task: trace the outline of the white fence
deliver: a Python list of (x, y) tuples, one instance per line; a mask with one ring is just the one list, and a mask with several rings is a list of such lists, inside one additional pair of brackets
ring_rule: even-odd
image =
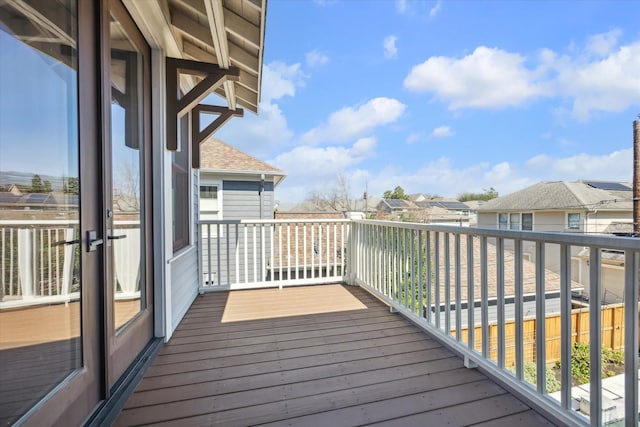
[(268, 287), (288, 285), (309, 285), (344, 281), (346, 267), (347, 245), (351, 224), (349, 220), (239, 220), (199, 221), (200, 253), (201, 291)]

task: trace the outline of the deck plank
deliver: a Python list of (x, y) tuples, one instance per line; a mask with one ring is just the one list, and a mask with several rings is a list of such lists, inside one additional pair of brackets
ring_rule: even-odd
[[(469, 424), (504, 420), (503, 425), (521, 420), (523, 425), (544, 424), (549, 422), (476, 370), (465, 369), (461, 359), (398, 314), (392, 313), (374, 297), (360, 288), (333, 285), (210, 294), (197, 298), (176, 331), (173, 338), (162, 350), (117, 419), (116, 427), (148, 424), (191, 426), (210, 425), (237, 426), (258, 425), (357, 425), (379, 423), (394, 425), (412, 425)], [(231, 299), (233, 314), (223, 320)], [(242, 306), (250, 312), (242, 314)], [(302, 315), (303, 310), (313, 314)]]

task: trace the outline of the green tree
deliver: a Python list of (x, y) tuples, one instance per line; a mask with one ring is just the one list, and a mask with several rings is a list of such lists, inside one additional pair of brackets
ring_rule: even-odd
[(388, 199), (398, 199), (407, 200), (409, 199), (409, 195), (405, 194), (405, 193), (404, 189), (400, 186), (396, 186), (393, 191), (389, 190), (385, 191), (383, 195), (383, 198)]
[(43, 193), (45, 190), (44, 185), (41, 178), (38, 174), (35, 174), (32, 179), (31, 190), (30, 192), (35, 193)]
[(498, 197), (499, 195), (497, 191), (492, 187), (491, 186), (488, 190), (484, 188), (482, 193), (464, 192), (459, 194), (457, 198), (460, 202), (463, 202), (471, 200), (480, 200), (487, 201)]

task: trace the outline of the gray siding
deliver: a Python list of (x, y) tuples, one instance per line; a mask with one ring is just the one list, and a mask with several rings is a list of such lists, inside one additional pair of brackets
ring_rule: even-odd
[[(228, 181), (224, 180), (222, 185), (223, 189), (223, 211), (224, 219), (260, 219), (260, 197), (259, 193), (260, 183), (256, 181)], [(265, 182), (265, 188), (262, 196), (263, 200), (262, 215), (262, 219), (274, 219), (274, 189), (273, 182)]]
[[(184, 315), (198, 294), (199, 288), (199, 280), (198, 251), (192, 248), (186, 253), (171, 262), (171, 308), (172, 312), (171, 321), (171, 331), (175, 330)], [(199, 184), (197, 170), (192, 173), (192, 218), (197, 218), (199, 207)], [(193, 243), (197, 242), (198, 236), (198, 228), (194, 220), (192, 221)]]
[[(212, 226), (211, 233), (221, 238), (203, 238), (203, 246), (202, 251), (204, 259), (202, 275), (206, 284), (213, 285), (235, 283), (237, 278), (241, 283), (266, 280), (268, 272), (268, 265), (271, 254), (271, 225), (242, 228), (230, 225), (222, 228), (220, 233)], [(260, 219), (260, 181), (244, 181), (224, 180), (222, 184), (222, 203), (223, 219), (228, 220), (244, 220)], [(274, 219), (274, 186), (273, 182), (266, 181), (262, 195), (262, 219)], [(239, 253), (239, 270), (237, 275), (235, 268), (236, 259), (235, 252), (237, 246)], [(211, 255), (211, 266), (207, 263), (209, 251)], [(246, 269), (244, 254), (246, 248), (247, 256)], [(264, 260), (262, 255), (264, 247)], [(218, 252), (218, 243), (220, 248)]]
[(175, 330), (186, 312), (198, 294), (199, 287), (198, 278), (198, 252), (195, 250), (190, 250), (189, 252), (178, 258), (171, 263), (171, 306), (172, 312), (171, 321), (171, 331)]

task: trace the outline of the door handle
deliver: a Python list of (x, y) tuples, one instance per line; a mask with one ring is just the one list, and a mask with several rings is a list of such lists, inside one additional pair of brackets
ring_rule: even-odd
[(88, 231), (87, 232), (87, 252), (93, 252), (97, 250), (97, 246), (101, 245), (104, 243), (103, 239), (98, 239), (97, 236), (97, 232), (94, 230), (90, 230)]
[(127, 235), (117, 235), (113, 236), (108, 236), (106, 237), (110, 240), (116, 240), (123, 239), (127, 237)]

